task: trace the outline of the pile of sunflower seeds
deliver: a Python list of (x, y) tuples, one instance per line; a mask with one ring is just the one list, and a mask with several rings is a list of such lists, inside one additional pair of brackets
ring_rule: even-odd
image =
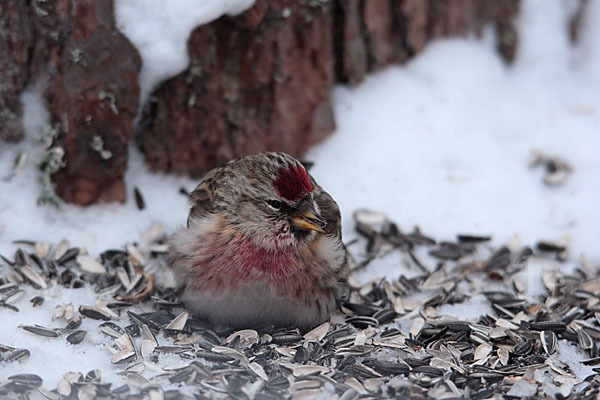
[[(355, 213), (356, 230), (363, 237), (347, 245), (352, 254), (349, 298), (331, 320), (305, 333), (295, 328), (275, 329), (271, 326), (234, 331), (225, 327), (215, 327), (194, 318), (183, 308), (165, 265), (166, 239), (158, 227), (148, 234), (146, 251), (134, 244), (103, 252), (97, 260), (64, 240), (55, 245), (21, 241), (13, 257), (2, 257), (0, 264), (0, 306), (16, 313), (49, 300), (43, 295), (26, 298), (32, 287), (39, 293), (52, 286), (71, 288), (92, 287), (97, 295), (97, 304), (75, 308), (72, 304), (59, 304), (54, 308), (53, 321), (64, 321), (63, 327), (21, 326), (24, 335), (37, 335), (82, 346), (92, 325), (112, 343), (105, 353), (126, 383), (118, 386), (102, 381), (101, 371), (66, 372), (56, 387), (45, 387), (43, 377), (33, 374), (16, 374), (0, 379), (0, 397), (26, 398), (39, 395), (49, 399), (290, 399), (450, 398), (497, 399), (535, 398), (596, 399), (600, 397), (600, 272), (582, 260), (568, 275), (562, 267), (542, 272), (543, 295), (527, 296), (527, 285), (518, 278), (532, 259), (568, 265), (568, 244), (541, 241), (533, 248), (511, 244), (493, 250), (489, 236), (458, 235), (455, 241), (436, 241), (416, 229), (406, 234), (383, 214), (362, 209)], [(380, 279), (360, 285), (355, 276), (381, 257), (395, 257), (413, 272), (410, 277), (400, 274), (394, 279)], [(469, 304), (477, 295), (488, 305), (489, 312), (473, 318), (456, 318), (443, 313), (449, 307)], [(0, 338), (0, 364), (24, 363), (33, 350), (11, 347), (8, 338)], [(560, 351), (583, 354), (583, 360), (570, 361)], [(94, 326), (90, 320), (103, 321)]]

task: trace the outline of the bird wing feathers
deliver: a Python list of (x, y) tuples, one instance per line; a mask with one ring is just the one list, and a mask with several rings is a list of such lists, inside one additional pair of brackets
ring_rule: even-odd
[(341, 237), (341, 214), (338, 206), (331, 196), (318, 185), (313, 178), (309, 174), (310, 181), (313, 188), (313, 196), (319, 208), (319, 212), (322, 218), (326, 220), (327, 224), (325, 228), (325, 234)]
[(214, 202), (214, 182), (217, 181), (223, 172), (223, 167), (214, 169), (208, 173), (192, 192), (189, 197), (188, 202), (191, 207), (187, 222), (187, 226), (189, 227), (192, 220), (201, 218), (214, 213), (215, 211)]

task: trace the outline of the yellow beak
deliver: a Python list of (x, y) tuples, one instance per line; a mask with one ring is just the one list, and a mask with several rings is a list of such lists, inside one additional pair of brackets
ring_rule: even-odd
[(323, 228), (326, 226), (326, 222), (319, 217), (318, 217), (311, 211), (306, 211), (303, 215), (291, 218), (291, 223), (295, 226), (303, 229), (316, 231), (322, 233), (324, 232)]

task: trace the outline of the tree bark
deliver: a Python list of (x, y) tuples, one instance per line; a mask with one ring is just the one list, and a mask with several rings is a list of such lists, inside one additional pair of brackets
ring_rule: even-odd
[[(191, 61), (187, 70), (160, 84), (144, 107), (141, 119), (136, 128), (135, 140), (145, 154), (147, 163), (152, 169), (200, 177), (210, 169), (234, 157), (266, 150), (278, 150), (299, 157), (312, 145), (326, 138), (335, 128), (330, 93), (335, 83), (357, 84), (369, 73), (393, 63), (403, 62), (419, 53), (430, 40), (481, 31), (485, 24), (491, 24), (497, 30), (498, 50), (508, 62), (514, 58), (518, 37), (513, 22), (518, 12), (519, 0), (258, 0), (250, 9), (235, 18), (227, 16), (195, 29), (187, 42)], [(14, 141), (22, 137), (20, 94), (25, 86), (42, 77), (45, 83), (45, 98), (52, 126), (59, 132), (53, 145), (63, 149), (65, 165), (52, 176), (58, 193), (64, 200), (78, 204), (89, 204), (96, 201), (124, 201), (126, 194), (123, 178), (127, 164), (128, 145), (134, 136), (134, 119), (138, 112), (140, 58), (134, 47), (115, 27), (112, 0), (57, 0), (50, 2), (15, 0), (0, 0), (0, 138)]]

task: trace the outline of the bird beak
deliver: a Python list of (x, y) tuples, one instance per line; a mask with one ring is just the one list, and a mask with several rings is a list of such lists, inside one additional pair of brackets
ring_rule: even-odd
[(311, 230), (323, 233), (326, 222), (320, 217), (316, 215), (311, 209), (302, 213), (302, 215), (291, 218), (291, 223), (295, 226), (307, 230)]

